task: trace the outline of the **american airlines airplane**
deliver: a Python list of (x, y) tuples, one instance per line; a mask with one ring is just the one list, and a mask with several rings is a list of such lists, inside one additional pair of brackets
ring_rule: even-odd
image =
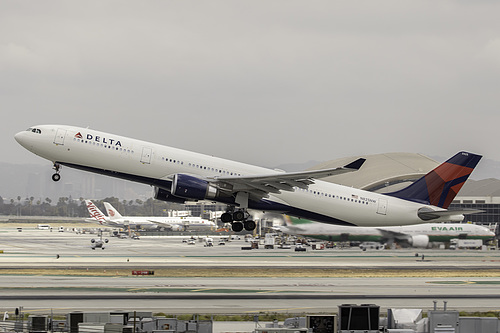
[(96, 222), (105, 225), (123, 228), (129, 226), (134, 229), (159, 229), (161, 228), (170, 229), (174, 231), (182, 231), (187, 229), (192, 230), (204, 230), (213, 229), (217, 226), (214, 222), (197, 217), (162, 217), (158, 216), (154, 217), (132, 216), (122, 216), (109, 202), (103, 202), (108, 216), (104, 215), (98, 207), (90, 200), (85, 200), (90, 216), (89, 221)]
[(277, 227), (280, 231), (289, 234), (330, 241), (345, 241), (376, 242), (383, 243), (395, 241), (404, 245), (409, 245), (413, 247), (426, 248), (430, 242), (448, 242), (452, 239), (480, 239), (484, 241), (489, 241), (495, 237), (495, 233), (485, 227), (473, 224), (463, 223), (428, 223), (413, 225), (382, 227), (357, 227), (329, 225), (289, 216), (285, 216), (286, 225)]
[(154, 199), (180, 203), (203, 200), (227, 204), (227, 210), (221, 217), (222, 222), (232, 224), (233, 231), (254, 230), (256, 225), (249, 217), (248, 208), (265, 212), (278, 212), (332, 224), (358, 226), (386, 226), (429, 222), (462, 221), (467, 211), (452, 211), (447, 208), (479, 161), (482, 156), (466, 152), (460, 152), (405, 189), (390, 194), (378, 194), (319, 180), (328, 176), (358, 170), (366, 160), (360, 159), (342, 167), (320, 170), (288, 173), (210, 156), (86, 128), (62, 125), (38, 125), (16, 134), (14, 139), (26, 149), (52, 162), (55, 170), (52, 180), (59, 181), (61, 165), (154, 186)]

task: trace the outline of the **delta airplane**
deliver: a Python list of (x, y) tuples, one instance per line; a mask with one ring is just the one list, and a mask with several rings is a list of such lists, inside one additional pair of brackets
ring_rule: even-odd
[(104, 203), (108, 216), (102, 213), (100, 209), (90, 200), (85, 200), (90, 217), (87, 221), (97, 222), (101, 224), (119, 228), (130, 227), (134, 229), (157, 229), (161, 228), (170, 229), (174, 231), (182, 231), (186, 229), (212, 229), (216, 227), (214, 222), (196, 217), (149, 217), (135, 216), (123, 217), (109, 202), (104, 202)]
[(278, 212), (332, 224), (358, 226), (386, 226), (429, 222), (462, 221), (467, 211), (452, 211), (447, 208), (479, 161), (481, 156), (465, 152), (460, 152), (411, 185), (397, 192), (386, 194), (378, 194), (319, 180), (329, 176), (358, 170), (366, 160), (361, 158), (343, 167), (310, 171), (288, 173), (214, 157), (86, 128), (62, 125), (39, 125), (15, 134), (16, 141), (31, 152), (52, 162), (55, 170), (52, 180), (59, 181), (61, 165), (154, 186), (154, 199), (180, 203), (203, 200), (227, 204), (227, 210), (221, 217), (222, 222), (232, 224), (233, 231), (254, 230), (256, 225), (249, 217), (248, 208), (265, 212)]
[(480, 239), (484, 241), (489, 241), (495, 237), (495, 233), (485, 227), (473, 224), (459, 223), (427, 223), (415, 225), (396, 226), (386, 227), (354, 227), (329, 225), (289, 216), (285, 216), (286, 225), (277, 227), (280, 231), (289, 234), (330, 241), (352, 241), (367, 242), (390, 243), (395, 241), (404, 245), (409, 245), (413, 247), (426, 248), (432, 242), (448, 242), (452, 239)]

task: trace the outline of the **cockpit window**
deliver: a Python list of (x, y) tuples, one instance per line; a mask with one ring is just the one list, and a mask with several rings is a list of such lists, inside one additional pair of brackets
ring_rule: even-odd
[(41, 130), (36, 128), (28, 128), (27, 131), (39, 134), (41, 134)]

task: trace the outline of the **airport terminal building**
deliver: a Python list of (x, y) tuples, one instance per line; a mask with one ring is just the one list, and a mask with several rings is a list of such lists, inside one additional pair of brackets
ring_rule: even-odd
[(467, 215), (464, 222), (469, 222), (486, 226), (491, 226), (495, 225), (495, 229), (497, 234), (499, 234), (498, 225), (500, 222), (500, 197), (457, 197), (452, 203), (449, 208), (452, 209), (474, 209), (481, 210), (484, 212)]

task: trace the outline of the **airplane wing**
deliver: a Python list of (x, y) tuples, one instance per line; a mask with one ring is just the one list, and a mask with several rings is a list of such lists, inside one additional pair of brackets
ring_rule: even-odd
[(404, 233), (388, 230), (381, 228), (377, 228), (377, 229), (382, 235), (384, 239), (391, 240), (403, 240), (408, 241), (410, 238), (411, 240), (411, 235)]
[(249, 176), (212, 177), (207, 179), (215, 184), (220, 190), (235, 193), (233, 192), (245, 191), (257, 198), (267, 197), (269, 193), (279, 193), (282, 191), (294, 191), (294, 187), (305, 189), (310, 185), (314, 183), (314, 179), (318, 179), (330, 176), (356, 171), (365, 163), (365, 158), (360, 158), (355, 161), (342, 167), (318, 170), (287, 173), (286, 172), (267, 175)]
[(164, 228), (175, 230), (181, 230), (184, 226), (183, 224), (179, 223), (171, 223), (160, 221), (153, 220), (149, 219), (148, 222), (150, 222)]

